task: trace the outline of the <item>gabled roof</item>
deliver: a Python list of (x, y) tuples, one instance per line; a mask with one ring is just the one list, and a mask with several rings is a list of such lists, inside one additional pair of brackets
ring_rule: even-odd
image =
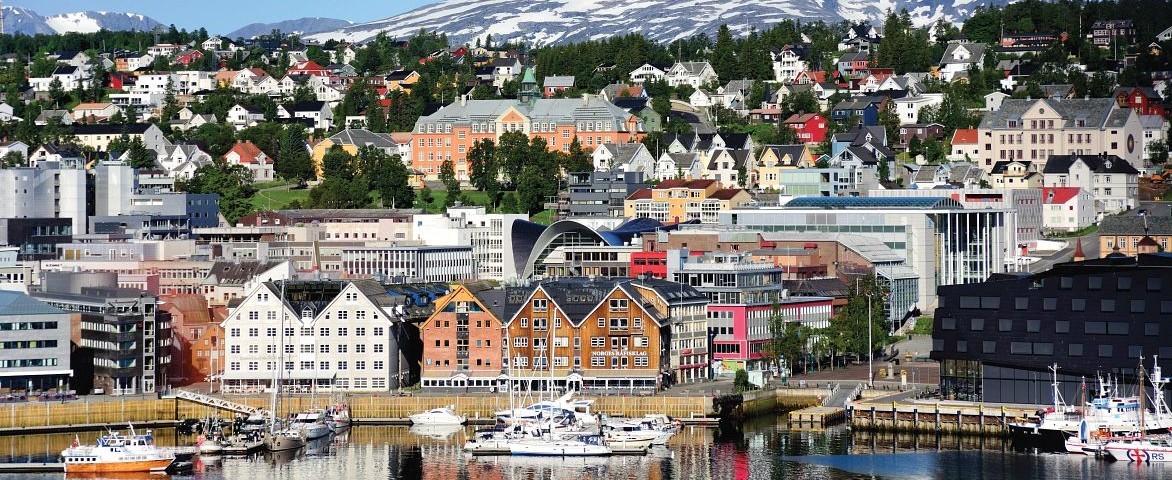
[(1033, 166), (1033, 162), (1029, 161), (1013, 160), (1015, 161), (1001, 161), (995, 162), (989, 174), (1005, 174), (1007, 171), (1010, 165), (1015, 163), (1022, 164), (1029, 171)]
[(408, 70), (400, 69), (391, 72), (390, 74), (386, 75), (385, 79), (388, 81), (401, 81), (406, 79), (417, 72), (413, 70)]
[(723, 200), (730, 200), (745, 191), (743, 189), (735, 188), (726, 188), (724, 189), (718, 190), (709, 195), (708, 199)]
[(803, 155), (806, 151), (805, 145), (801, 144), (793, 145), (766, 145), (762, 153), (763, 156), (766, 150), (772, 152), (778, 160), (784, 162), (788, 155), (792, 163), (782, 163), (786, 166), (796, 166), (798, 161), (800, 161)]
[(265, 154), (257, 146), (250, 141), (245, 141), (241, 142), (237, 142), (222, 158), (227, 158), (228, 155), (234, 152), (238, 155), (240, 164), (257, 164), (260, 156)]
[(954, 133), (951, 143), (953, 145), (974, 145), (978, 143), (978, 130), (974, 128), (968, 129), (957, 129)]
[(793, 114), (788, 118), (783, 121), (784, 124), (804, 124), (812, 120), (820, 117), (820, 115), (816, 113), (808, 113), (804, 114)]
[(745, 149), (750, 144), (751, 136), (747, 133), (722, 132), (718, 134), (723, 141), (726, 148), (733, 149)]
[(651, 188), (642, 188), (635, 191), (628, 196), (625, 200), (637, 200), (652, 199), (652, 192)]
[(704, 61), (706, 62), (679, 62), (673, 66), (670, 70), (674, 70), (678, 66), (682, 68), (687, 75), (700, 75), (706, 67), (711, 68), (710, 62)]
[(284, 105), (285, 110), (291, 113), (296, 112), (321, 112), (327, 103), (323, 101), (303, 101), (301, 102)]
[(77, 72), (78, 68), (74, 66), (68, 65), (64, 65), (58, 64), (53, 71), (51, 75), (71, 75)]
[(959, 185), (978, 184), (981, 180), (984, 174), (983, 170), (977, 164), (966, 162), (950, 162), (951, 169), (949, 173), (949, 183)]
[(609, 143), (598, 147), (607, 149), (613, 155), (613, 163), (616, 165), (628, 164), (640, 151), (647, 149), (642, 143)]
[(706, 189), (716, 183), (716, 180), (708, 179), (697, 179), (693, 180), (679, 179), (669, 179), (662, 181), (653, 187), (654, 189), (659, 190), (679, 188), (696, 189)]
[(980, 123), (980, 129), (999, 129), (1008, 128), (1008, 121), (1020, 122), (1023, 114), (1039, 102), (1043, 102), (1049, 110), (1055, 112), (1068, 122), (1084, 120), (1086, 128), (1119, 127), (1124, 125), (1132, 110), (1119, 108), (1114, 98), (1035, 99), (1021, 99), (1005, 98), (999, 110), (987, 112)]
[(1139, 171), (1128, 162), (1114, 155), (1050, 155), (1047, 160), (1043, 173), (1050, 174), (1056, 174), (1069, 173), (1071, 167), (1078, 161), (1086, 164), (1093, 173), (1130, 174), (1138, 175)]
[(1082, 189), (1078, 187), (1042, 187), (1042, 199), (1044, 204), (1065, 204), (1077, 196)]
[(742, 149), (722, 149), (715, 152), (712, 156), (707, 170), (719, 170), (720, 168), (718, 161), (723, 155), (727, 155), (733, 159), (732, 169), (736, 169), (747, 165), (751, 154), (750, 150)]
[(259, 275), (280, 265), (283, 262), (270, 262), (248, 261), (231, 262), (223, 261), (214, 263), (210, 271), (208, 281), (214, 276), (217, 285), (242, 285)]
[(206, 298), (202, 295), (198, 294), (179, 294), (165, 296), (160, 298), (164, 303), (159, 307), (166, 311), (177, 310), (183, 313), (185, 325), (202, 324), (211, 323), (212, 319)]
[[(986, 47), (985, 43), (950, 43), (946, 49), (941, 59), (941, 65), (954, 64), (967, 64), (981, 61)], [(960, 60), (954, 60), (953, 56), (954, 52), (962, 47), (970, 53), (969, 60), (964, 61)]]
[(395, 148), (397, 145), (388, 134), (377, 133), (364, 129), (345, 129), (328, 138), (336, 145), (355, 145), (359, 147), (370, 145), (380, 148)]

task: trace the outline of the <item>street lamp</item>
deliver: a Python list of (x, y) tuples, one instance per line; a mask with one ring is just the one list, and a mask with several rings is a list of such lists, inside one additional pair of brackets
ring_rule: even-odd
[(872, 332), (873, 325), (872, 314), (872, 293), (867, 293), (868, 303), (868, 386), (869, 388), (873, 387), (873, 350), (872, 341), (873, 337)]

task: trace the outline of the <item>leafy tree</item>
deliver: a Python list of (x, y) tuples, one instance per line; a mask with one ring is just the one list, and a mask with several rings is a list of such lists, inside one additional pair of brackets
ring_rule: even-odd
[(390, 155), (380, 149), (370, 146), (366, 146), (359, 149), (358, 156), (362, 175), (367, 181), (368, 189), (379, 193), (384, 207), (401, 208), (412, 208), (416, 195), (409, 185), (409, 171), (398, 155)]
[(232, 224), (252, 210), (250, 199), (257, 191), (252, 181), (252, 173), (244, 165), (230, 165), (217, 157), (213, 162), (200, 166), (190, 179), (177, 181), (175, 186), (178, 190), (190, 193), (217, 194), (221, 214)]
[(502, 134), (494, 150), (496, 162), (507, 181), (516, 183), (525, 163), (530, 160), (532, 153), (528, 136), (522, 132), (510, 131)]
[(456, 177), (454, 167), (454, 163), (450, 160), (446, 160), (442, 163), (439, 177), (441, 181), (445, 186), (446, 194), (444, 205), (445, 208), (453, 206), (456, 202), (460, 200), (461, 195), (460, 182)]
[(519, 210), (526, 213), (532, 214), (540, 211), (546, 199), (557, 194), (559, 187), (558, 159), (556, 154), (549, 152), (545, 140), (539, 137), (535, 137), (530, 146), (530, 155), (524, 163), (516, 182), (517, 197)]
[(745, 392), (753, 389), (753, 385), (749, 381), (748, 373), (743, 369), (736, 369), (734, 376), (734, 392)]
[[(831, 318), (830, 325), (826, 332), (832, 349), (838, 353), (851, 353), (866, 356), (868, 348), (868, 335), (871, 335), (871, 347), (877, 349), (887, 343), (888, 322), (884, 315), (884, 309), (889, 293), (883, 285), (877, 282), (874, 274), (858, 275), (855, 282), (848, 282), (850, 289), (848, 304), (844, 306)], [(868, 317), (870, 317), (871, 327), (868, 333)]]
[(786, 322), (781, 314), (779, 306), (775, 304), (769, 320), (770, 340), (765, 346), (765, 354), (779, 369), (785, 362), (793, 372), (798, 372), (799, 359), (805, 358), (802, 354), (805, 350), (812, 333), (809, 328), (797, 322)]
[[(214, 158), (220, 157), (227, 153), (235, 143), (235, 131), (232, 126), (224, 123), (209, 123), (198, 126), (194, 131), (189, 132), (188, 138), (199, 145)], [(134, 108), (129, 110), (133, 112)]]
[(55, 105), (60, 106), (63, 102), (64, 104), (67, 97), (67, 94), (63, 88), (62, 82), (57, 78), (53, 78), (48, 87), (48, 94), (51, 100)]
[(594, 170), (593, 163), (591, 155), (584, 150), (576, 135), (572, 140), (567, 153), (563, 158), (562, 170), (567, 173), (574, 172), (589, 172)]
[(253, 126), (245, 129), (237, 133), (236, 137), (239, 142), (247, 141), (251, 142), (259, 149), (273, 159), (279, 159), (280, 147), (285, 130), (282, 124), (274, 122), (260, 122)]
[(354, 158), (339, 145), (333, 145), (324, 155), (322, 161), (322, 176), (327, 179), (334, 177), (347, 179), (354, 178), (358, 172), (355, 166)]
[(425, 185), (419, 191), (417, 197), (418, 202), (422, 203), (421, 206), (425, 208), (431, 204), (434, 200), (434, 196), (430, 188)]
[(311, 45), (306, 49), (306, 57), (311, 61), (323, 66), (331, 64), (331, 59), (329, 53), (324, 50), (321, 46)]
[(352, 209), (368, 207), (370, 203), (369, 192), (364, 179), (350, 177), (332, 176), (327, 176), (322, 182), (310, 190), (306, 205), (310, 208), (343, 209)]
[(498, 183), (499, 168), (495, 156), (495, 144), (491, 139), (476, 140), (467, 154), (466, 162), (469, 168), (469, 182), (475, 189), (486, 190), (492, 185)]
[(913, 157), (917, 156), (923, 153), (923, 143), (919, 136), (913, 136), (909, 141), (907, 150), (909, 154)]
[(936, 164), (944, 162), (948, 153), (946, 144), (933, 137), (930, 137), (923, 143), (925, 159), (930, 163)]
[(296, 85), (293, 90), (291, 100), (294, 103), (298, 103), (312, 101), (316, 100), (316, 95), (312, 87), (308, 83), (307, 79), (301, 79)]
[(23, 166), (27, 163), (25, 159), (19, 151), (10, 151), (0, 158), (0, 168), (9, 168)]

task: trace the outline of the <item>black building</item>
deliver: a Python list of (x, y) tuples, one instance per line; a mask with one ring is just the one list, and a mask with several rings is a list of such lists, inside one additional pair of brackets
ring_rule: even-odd
[(73, 237), (72, 224), (72, 218), (0, 218), (0, 245), (7, 245), (19, 247), (18, 260), (51, 260), (57, 258), (57, 245), (71, 242)]
[[(624, 217), (624, 202), (629, 195), (640, 189), (648, 187), (642, 172), (637, 171), (629, 172), (616, 170), (610, 171), (576, 172), (567, 174), (567, 187), (559, 195), (557, 209), (559, 219), (583, 217), (601, 217), (620, 218)], [(614, 146), (616, 150), (624, 147)]]
[(1094, 392), (1096, 377), (1109, 375), (1132, 386), (1141, 356), (1148, 372), (1156, 354), (1164, 370), (1172, 369), (1172, 298), (1163, 293), (1165, 288), (1172, 288), (1172, 254), (1160, 253), (1128, 257), (1116, 254), (1108, 258), (1060, 264), (1048, 271), (1031, 275), (1016, 276), (1000, 275), (978, 284), (940, 286), (934, 324), (932, 358), (941, 362), (940, 387), (943, 398), (1011, 403), (1050, 404), (1053, 379), (1048, 367), (1058, 365), (1062, 396), (1072, 403), (1082, 396), (1080, 384), (1085, 378), (1089, 391)]

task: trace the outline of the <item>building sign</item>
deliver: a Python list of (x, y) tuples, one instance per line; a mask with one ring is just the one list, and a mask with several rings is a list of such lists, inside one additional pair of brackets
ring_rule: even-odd
[(594, 352), (593, 355), (604, 356), (644, 356), (648, 355), (646, 351), (631, 351), (627, 350), (619, 351), (610, 350), (604, 351)]

